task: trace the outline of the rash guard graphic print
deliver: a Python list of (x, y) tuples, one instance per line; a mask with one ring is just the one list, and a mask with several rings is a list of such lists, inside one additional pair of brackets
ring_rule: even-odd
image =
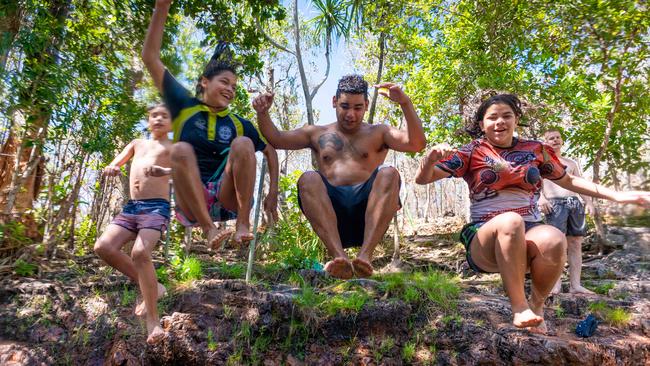
[(487, 221), (497, 215), (506, 212), (515, 212), (521, 215), (525, 221), (538, 222), (542, 220), (537, 204), (542, 183), (542, 178), (554, 180), (560, 179), (566, 174), (565, 169), (550, 147), (534, 140), (523, 140), (515, 138), (511, 147), (502, 148), (491, 145), (485, 138), (475, 140), (459, 149), (455, 154), (436, 163), (437, 167), (449, 173), (454, 177), (461, 177), (467, 182), (470, 191), (471, 211), (471, 222), (482, 222)]

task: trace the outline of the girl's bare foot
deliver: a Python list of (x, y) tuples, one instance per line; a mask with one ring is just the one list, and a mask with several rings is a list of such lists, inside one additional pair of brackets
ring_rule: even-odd
[(236, 230), (234, 236), (234, 241), (239, 245), (244, 244), (242, 243), (248, 242), (254, 239), (254, 235), (255, 234), (251, 233), (249, 225), (240, 224), (236, 224)]
[(353, 269), (356, 276), (362, 278), (367, 278), (373, 275), (373, 268), (371, 264), (365, 260), (364, 260), (360, 258), (355, 258), (352, 262)]
[[(145, 316), (146, 314), (146, 307), (144, 301), (141, 301), (136, 307), (134, 312), (136, 316)], [(159, 283), (157, 284), (158, 288), (158, 292), (157, 299), (159, 299), (163, 297), (166, 293), (166, 288), (161, 284)]]
[(326, 271), (333, 277), (341, 279), (348, 279), (352, 278), (353, 274), (353, 269), (351, 263), (345, 258), (341, 257), (337, 257), (331, 261), (327, 262), (324, 267), (325, 271)]
[(546, 334), (548, 331), (548, 329), (545, 321), (543, 320), (544, 312), (543, 305), (544, 307), (544, 302), (541, 302), (538, 306), (537, 304), (536, 306), (534, 302), (531, 302), (532, 306), (531, 305), (531, 310), (537, 315), (542, 318), (542, 321), (537, 326), (533, 326), (527, 327), (527, 331), (528, 330), (533, 333), (542, 334)]
[(520, 328), (535, 327), (539, 325), (543, 322), (543, 318), (536, 314), (530, 309), (526, 309), (520, 312), (514, 312), (513, 323), (516, 327)]
[(554, 294), (552, 295), (558, 294), (562, 292), (561, 280), (558, 279), (558, 280), (551, 291), (550, 294)]

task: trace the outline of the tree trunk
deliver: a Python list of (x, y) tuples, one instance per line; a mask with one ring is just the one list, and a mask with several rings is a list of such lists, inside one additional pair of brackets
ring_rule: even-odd
[[(376, 80), (375, 81), (375, 85), (381, 82), (383, 70), (383, 66), (385, 54), (385, 33), (381, 31), (378, 42), (379, 46), (379, 62)], [(376, 107), (376, 104), (378, 96), (378, 89), (374, 88), (372, 99), (369, 111), (368, 124), (373, 124)]]
[(4, 15), (0, 17), (0, 75), (4, 75), (6, 71), (6, 66), (15, 38), (19, 31), (22, 24), (23, 14), (24, 10), (21, 6), (20, 2), (16, 0), (0, 0), (0, 12)]

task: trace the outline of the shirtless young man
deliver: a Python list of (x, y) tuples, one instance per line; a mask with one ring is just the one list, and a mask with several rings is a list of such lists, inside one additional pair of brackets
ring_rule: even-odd
[[(373, 251), (387, 229), (391, 219), (400, 207), (399, 197), (400, 177), (396, 168), (382, 166), (389, 149), (404, 152), (419, 152), (426, 146), (426, 140), (421, 123), (410, 99), (398, 86), (392, 83), (385, 83), (375, 86), (381, 88), (379, 93), (400, 104), (406, 120), (406, 131), (382, 124), (372, 125), (362, 122), (368, 106), (367, 82), (359, 75), (348, 75), (340, 79), (332, 104), (336, 111), (337, 122), (321, 126), (306, 126), (290, 131), (279, 131), (274, 125), (268, 112), (273, 100), (273, 94), (262, 94), (253, 101), (253, 106), (256, 111), (261, 132), (275, 148), (294, 150), (309, 148), (315, 153), (320, 171), (307, 171), (298, 180), (299, 202), (304, 213), (334, 259), (325, 264), (325, 270), (334, 277), (348, 279), (355, 274), (359, 277), (370, 277), (374, 271), (371, 262)], [(350, 261), (343, 248), (361, 245), (357, 258)]]
[[(145, 315), (148, 335), (147, 342), (153, 343), (164, 334), (160, 324), (157, 309), (157, 299), (164, 295), (166, 289), (157, 280), (151, 256), (152, 251), (169, 222), (170, 213), (169, 192), (169, 177), (171, 170), (170, 149), (172, 144), (167, 135), (171, 130), (171, 115), (166, 106), (161, 104), (150, 108), (148, 118), (148, 127), (151, 132), (152, 140), (135, 139), (103, 170), (106, 176), (116, 176), (121, 173), (120, 168), (133, 157), (130, 172), (130, 199), (97, 241), (94, 247), (95, 253), (107, 263), (139, 284), (144, 301), (136, 307), (135, 313), (140, 316)], [(130, 257), (120, 250), (126, 243), (136, 239)]]
[[(569, 293), (593, 294), (593, 292), (581, 286), (582, 244), (586, 229), (585, 212), (591, 215), (595, 212), (591, 197), (575, 193), (559, 186), (550, 180), (544, 179), (542, 191), (538, 203), (540, 209), (545, 215), (546, 222), (566, 234), (569, 269)], [(566, 172), (574, 176), (582, 177), (581, 170), (576, 161), (562, 156), (563, 139), (559, 131), (555, 129), (549, 129), (543, 134), (544, 142), (552, 147), (556, 155), (565, 167)], [(558, 280), (551, 292), (555, 294), (561, 292), (561, 279)], [(579, 195), (585, 204), (578, 200)]]

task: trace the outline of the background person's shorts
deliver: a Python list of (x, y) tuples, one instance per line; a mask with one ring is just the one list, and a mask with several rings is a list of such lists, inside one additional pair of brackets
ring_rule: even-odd
[(548, 214), (545, 214), (545, 219), (546, 223), (555, 227), (568, 236), (584, 236), (586, 232), (586, 225), (584, 204), (576, 197), (572, 196), (558, 199), (554, 198), (549, 200), (553, 210)]
[(170, 214), (170, 205), (169, 201), (159, 198), (154, 199), (136, 200), (129, 200), (124, 206), (122, 212), (115, 217), (111, 223), (125, 228), (135, 233), (142, 229), (151, 229), (163, 232), (168, 226)]

